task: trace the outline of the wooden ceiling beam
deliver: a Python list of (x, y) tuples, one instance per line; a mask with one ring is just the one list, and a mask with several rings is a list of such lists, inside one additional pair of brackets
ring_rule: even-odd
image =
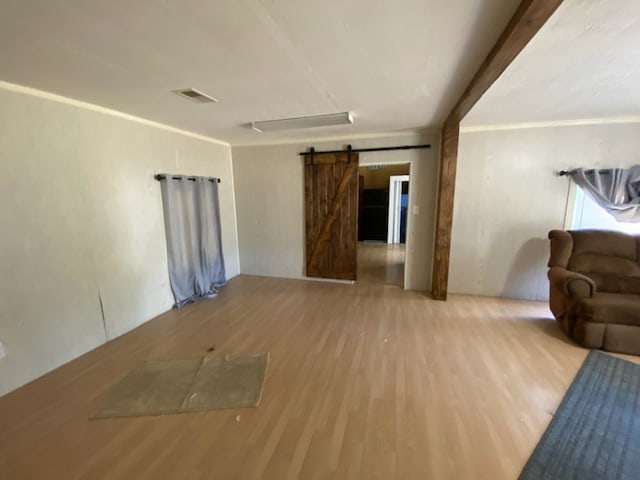
[(499, 77), (525, 47), (561, 4), (564, 0), (523, 0), (487, 57), (448, 116), (443, 128), (440, 155), (438, 198), (432, 278), (432, 297), (437, 300), (446, 300), (447, 296), (452, 225), (460, 122), (483, 95)]

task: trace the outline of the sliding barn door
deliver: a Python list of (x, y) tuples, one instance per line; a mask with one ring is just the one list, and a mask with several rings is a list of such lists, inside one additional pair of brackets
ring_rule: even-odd
[(306, 231), (306, 275), (312, 277), (351, 280), (356, 280), (357, 264), (357, 225), (358, 203), (358, 154), (345, 152), (336, 154), (315, 154), (305, 156), (305, 209)]

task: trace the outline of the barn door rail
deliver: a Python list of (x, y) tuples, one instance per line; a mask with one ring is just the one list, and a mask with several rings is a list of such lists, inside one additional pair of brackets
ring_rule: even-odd
[(367, 148), (353, 149), (350, 144), (346, 149), (341, 150), (321, 151), (316, 151), (312, 146), (309, 151), (303, 152), (299, 152), (299, 155), (303, 156), (319, 154), (333, 154), (353, 152), (353, 153), (368, 152), (384, 151), (403, 150), (420, 149), (431, 148), (431, 144), (421, 144), (419, 145), (409, 145), (397, 146), (379, 147)]

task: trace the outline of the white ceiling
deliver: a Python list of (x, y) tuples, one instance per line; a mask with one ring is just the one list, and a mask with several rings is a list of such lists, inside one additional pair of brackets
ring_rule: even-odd
[(550, 20), (477, 104), (463, 121), (463, 126), (500, 125), (606, 119), (626, 119), (640, 122), (640, 0), (566, 0)]
[[(109, 108), (236, 144), (256, 143), (334, 135), (356, 135), (440, 126), (517, 7), (519, 0), (333, 0), (313, 1), (287, 0), (0, 0), (0, 79)], [(246, 126), (250, 121), (332, 113), (352, 110), (355, 116), (355, 125), (311, 130), (259, 134)], [(220, 100), (215, 104), (196, 104), (170, 93), (174, 89), (193, 87)], [(628, 59), (628, 68), (639, 68)], [(578, 1), (586, 10), (589, 2)]]

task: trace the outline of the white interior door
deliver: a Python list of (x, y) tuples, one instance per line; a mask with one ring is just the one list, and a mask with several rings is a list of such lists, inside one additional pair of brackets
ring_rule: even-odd
[(400, 231), (402, 183), (404, 181), (409, 181), (409, 175), (397, 175), (393, 176), (390, 176), (389, 191), (388, 228), (388, 233), (387, 244), (396, 244), (400, 243)]

